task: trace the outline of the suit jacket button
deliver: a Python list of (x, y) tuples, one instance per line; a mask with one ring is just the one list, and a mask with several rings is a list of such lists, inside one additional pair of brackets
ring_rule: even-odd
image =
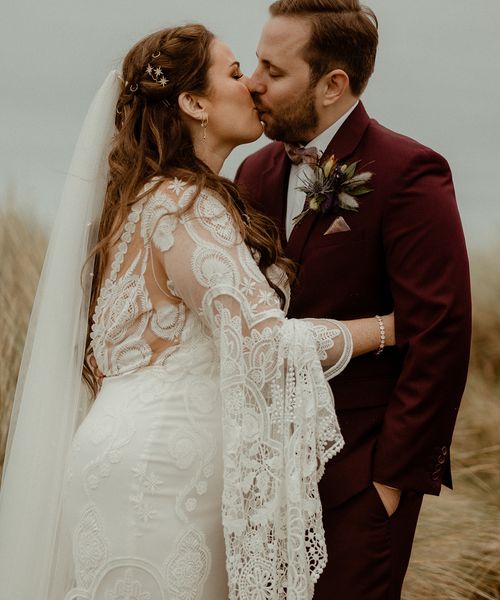
[(442, 465), (444, 464), (446, 460), (445, 456), (441, 455), (438, 458), (438, 462), (441, 466)]
[(441, 450), (441, 454), (445, 456), (448, 454), (448, 450), (446, 446), (443, 446)]
[(433, 481), (437, 481), (438, 480), (440, 476), (440, 472), (438, 471), (434, 471), (431, 477)]

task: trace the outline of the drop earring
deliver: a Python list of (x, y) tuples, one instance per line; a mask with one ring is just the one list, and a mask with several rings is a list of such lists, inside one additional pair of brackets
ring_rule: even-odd
[(207, 137), (206, 135), (206, 131), (208, 126), (208, 115), (207, 113), (203, 113), (202, 121), (201, 122), (201, 126), (203, 131), (203, 135), (202, 137), (203, 141), (206, 141)]

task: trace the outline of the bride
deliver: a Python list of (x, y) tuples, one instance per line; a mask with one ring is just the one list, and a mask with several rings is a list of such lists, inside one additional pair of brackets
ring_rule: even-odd
[[(387, 345), (395, 342), (392, 316), (363, 319), (346, 323), (324, 319), (287, 320), (285, 316), (292, 264), (281, 256), (278, 236), (271, 222), (250, 208), (229, 181), (217, 175), (233, 147), (259, 138), (262, 128), (239, 65), (229, 48), (200, 25), (187, 25), (154, 33), (134, 46), (124, 59), (122, 76), (111, 73), (93, 103), (79, 139), (48, 252), (31, 321), (14, 408), (0, 502), (0, 591), (8, 600), (206, 600), (309, 599), (326, 560), (318, 486), (325, 464), (343, 445), (327, 380), (340, 372), (354, 355), (379, 349), (385, 331)], [(92, 397), (89, 408), (81, 381), (82, 372)]]

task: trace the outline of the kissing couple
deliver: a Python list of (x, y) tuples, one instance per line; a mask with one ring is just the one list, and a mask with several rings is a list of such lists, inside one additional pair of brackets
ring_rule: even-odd
[[(73, 157), (35, 301), (16, 394), (0, 498), (0, 589), (8, 600), (309, 600), (374, 600), (399, 599), (423, 494), (439, 494), (442, 483), (451, 487), (450, 442), (467, 373), (470, 339), (470, 289), (466, 250), (448, 163), (434, 151), (371, 120), (360, 99), (374, 68), (378, 39), (376, 15), (356, 0), (278, 0), (272, 4), (257, 47), (257, 67), (247, 78), (230, 48), (200, 24), (163, 29), (138, 42), (126, 55), (120, 72), (111, 72), (91, 104)], [(273, 141), (243, 161), (234, 183), (218, 175), (225, 159), (235, 147), (255, 140), (263, 133)]]

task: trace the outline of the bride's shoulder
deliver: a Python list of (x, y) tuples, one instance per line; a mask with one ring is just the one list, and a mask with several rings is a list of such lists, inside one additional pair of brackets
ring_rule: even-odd
[(226, 210), (226, 205), (219, 194), (213, 190), (207, 187), (201, 187), (197, 185), (176, 177), (170, 178), (154, 178), (144, 186), (139, 197), (143, 198), (144, 204), (157, 209), (163, 207), (170, 212), (175, 211), (179, 213), (188, 212), (192, 209), (196, 212), (202, 207), (205, 212), (209, 206), (218, 213)]
[[(143, 189), (139, 197), (142, 204), (142, 220), (143, 237), (149, 238), (157, 227), (160, 222), (168, 221), (170, 228), (180, 221), (190, 229), (200, 227), (207, 230), (211, 233), (225, 231), (225, 237), (235, 230), (235, 224), (225, 202), (217, 192), (209, 188), (196, 185), (174, 177), (151, 180)], [(231, 239), (236, 236), (231, 234)]]
[[(133, 209), (137, 214), (136, 220), (140, 221), (140, 234), (145, 243), (151, 242), (161, 250), (167, 250), (173, 240), (172, 235), (176, 228), (184, 207), (190, 202), (190, 196), (193, 191), (187, 183), (175, 178), (171, 179), (165, 178), (154, 178), (144, 185), (139, 194), (135, 205)], [(166, 239), (169, 243), (165, 244)]]
[(181, 179), (175, 177), (173, 178), (165, 178), (150, 185), (151, 192), (149, 202), (153, 205), (162, 205), (171, 209), (175, 207), (179, 215), (187, 213), (188, 215), (208, 218), (213, 217), (220, 217), (224, 214), (228, 214), (227, 204), (219, 194), (214, 190), (210, 188), (187, 182)]
[(196, 192), (196, 186), (176, 177), (174, 178), (157, 178), (153, 179), (146, 184), (141, 192), (139, 197), (143, 199), (145, 206), (154, 207), (158, 209), (164, 207), (168, 212), (177, 211), (186, 207), (192, 199)]

